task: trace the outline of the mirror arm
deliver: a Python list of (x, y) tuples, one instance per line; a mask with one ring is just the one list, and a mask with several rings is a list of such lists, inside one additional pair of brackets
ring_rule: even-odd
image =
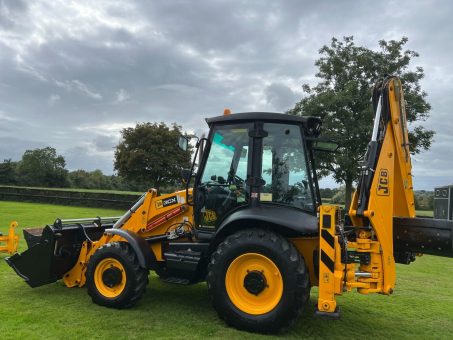
[[(195, 164), (198, 154), (200, 146), (202, 141), (206, 141), (206, 145), (207, 147), (205, 151), (210, 149), (210, 141), (206, 138), (202, 138), (194, 137), (197, 138), (196, 149), (193, 159), (192, 164), (190, 169), (191, 177), (189, 178), (192, 178)], [(189, 206), (194, 206), (193, 202), (189, 202), (189, 191), (190, 179), (186, 182), (186, 201)], [(193, 196), (192, 194), (192, 198), (193, 200)]]

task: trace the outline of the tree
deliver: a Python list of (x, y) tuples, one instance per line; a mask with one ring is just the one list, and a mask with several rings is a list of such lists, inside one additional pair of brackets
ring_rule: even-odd
[(181, 178), (181, 169), (190, 167), (190, 151), (184, 152), (178, 148), (178, 139), (181, 134), (181, 127), (175, 124), (170, 127), (163, 122), (159, 123), (141, 123), (136, 125), (135, 128), (127, 128), (122, 130), (122, 140), (116, 148), (114, 166), (120, 176), (134, 183), (149, 183), (159, 191), (162, 185), (175, 185)]
[(410, 126), (409, 140), (411, 152), (416, 153), (429, 149), (434, 135), (434, 131), (428, 130), (415, 122), (425, 120), (429, 117), (430, 105), (426, 100), (427, 94), (421, 89), (420, 80), (425, 76), (422, 67), (409, 68), (410, 61), (419, 56), (417, 52), (403, 49), (408, 40), (405, 36), (401, 40), (379, 41), (379, 50), (375, 51), (361, 46), (356, 46), (352, 36), (344, 37), (342, 42), (333, 37), (330, 46), (324, 45), (319, 51), (321, 56), (315, 63), (319, 70), (316, 76), (321, 79), (318, 84), (312, 87), (304, 83), (303, 88), (306, 95), (289, 113), (297, 115), (317, 116), (323, 119), (323, 136), (339, 142), (341, 146), (341, 153), (335, 154), (319, 154), (318, 165), (321, 176), (331, 174), (338, 183), (345, 183), (345, 196), (346, 208), (350, 204), (353, 184), (358, 178), (358, 169), (365, 153), (367, 145), (371, 137), (374, 114), (370, 103), (371, 89), (375, 82), (386, 75), (396, 75), (401, 78), (405, 92), (407, 119)]
[(10, 159), (5, 159), (3, 163), (0, 163), (0, 184), (13, 185), (17, 184), (16, 183), (16, 170), (17, 162), (14, 162)]
[[(71, 187), (76, 188), (92, 189), (115, 190), (119, 190), (123, 191), (127, 190), (136, 189), (127, 183), (121, 177), (114, 175), (107, 175), (103, 174), (101, 170), (97, 169), (91, 172), (84, 170), (80, 169), (73, 171), (69, 172), (68, 176), (69, 182)], [(143, 187), (138, 189), (143, 190)]]
[(68, 185), (67, 176), (68, 172), (65, 168), (66, 163), (64, 157), (57, 154), (55, 149), (51, 147), (46, 147), (41, 149), (26, 150), (17, 166), (18, 184), (22, 185), (33, 186), (56, 187), (63, 187)]
[(340, 186), (337, 190), (337, 192), (332, 196), (331, 203), (336, 204), (345, 204), (345, 186)]
[(416, 210), (430, 210), (432, 211), (434, 207), (434, 192), (432, 191), (428, 191), (422, 190), (420, 191), (414, 191), (414, 195), (415, 207)]
[(78, 170), (72, 171), (68, 174), (69, 182), (70, 182), (70, 186), (74, 188), (80, 188), (89, 189), (93, 188), (91, 184), (90, 179), (89, 172), (85, 170), (79, 169)]
[(330, 199), (338, 192), (338, 188), (330, 189), (332, 188), (320, 188), (320, 192), (321, 198), (326, 199)]

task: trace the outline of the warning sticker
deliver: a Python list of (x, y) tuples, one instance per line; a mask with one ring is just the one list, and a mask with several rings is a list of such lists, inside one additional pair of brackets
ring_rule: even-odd
[(269, 202), (272, 202), (272, 193), (260, 193), (260, 201), (267, 202), (265, 201)]

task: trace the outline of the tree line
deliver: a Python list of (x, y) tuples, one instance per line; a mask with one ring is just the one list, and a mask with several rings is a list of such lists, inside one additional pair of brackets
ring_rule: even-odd
[(66, 162), (63, 156), (57, 154), (56, 148), (46, 147), (32, 150), (26, 150), (20, 161), (14, 161), (7, 159), (0, 163), (0, 184), (4, 185), (33, 187), (62, 188), (96, 189), (111, 190), (134, 190), (139, 189), (134, 186), (126, 182), (122, 177), (115, 175), (105, 175), (101, 170), (87, 171), (81, 169), (69, 172), (66, 168)]
[[(414, 190), (415, 210), (423, 210), (432, 211), (434, 208), (434, 191), (420, 190)], [(345, 186), (339, 186), (341, 187), (330, 189), (332, 188), (321, 188), (320, 193), (321, 197), (328, 203), (335, 204), (345, 204), (345, 197), (346, 190)]]
[(116, 147), (114, 163), (116, 174), (106, 175), (100, 170), (88, 171), (81, 169), (73, 171), (66, 170), (66, 159), (54, 148), (49, 146), (30, 150), (26, 150), (19, 161), (7, 159), (0, 163), (0, 184), (7, 185), (35, 187), (92, 189), (134, 191), (144, 191), (151, 187), (166, 191), (174, 191), (181, 183), (181, 170), (190, 167), (190, 150), (184, 152), (177, 147), (177, 141), (182, 132), (180, 127), (175, 124), (168, 126), (163, 123), (138, 123), (135, 128), (127, 128), (122, 130), (122, 140)]
[[(129, 152), (125, 153), (125, 149), (135, 147), (130, 139), (124, 139), (117, 148), (115, 168), (119, 167), (119, 162), (125, 162), (121, 172), (129, 177), (125, 177), (117, 175), (104, 175), (101, 170), (88, 171), (80, 169), (73, 171), (69, 171), (65, 168), (66, 162), (63, 156), (57, 154), (56, 148), (46, 147), (41, 149), (27, 150), (23, 155), (20, 161), (4, 160), (0, 165), (0, 184), (5, 185), (39, 187), (48, 187), (111, 190), (128, 191), (143, 191), (151, 187), (156, 187), (156, 182), (153, 182), (151, 174), (148, 178), (145, 173), (133, 178), (139, 170), (137, 166), (131, 173), (127, 173), (127, 169), (134, 168), (133, 162), (141, 162), (135, 157), (131, 157)], [(182, 161), (173, 159), (175, 168), (166, 174), (167, 178), (158, 183), (159, 188), (167, 192), (173, 191), (178, 187), (180, 175), (178, 167), (189, 166), (190, 158), (190, 153), (182, 153), (178, 150), (172, 150), (177, 151), (178, 157), (186, 157)], [(322, 198), (333, 204), (345, 204), (345, 185), (337, 188), (321, 188), (320, 193)], [(434, 192), (421, 190), (414, 192), (416, 210), (433, 210)], [(161, 124), (138, 124), (138, 130), (142, 135), (147, 128), (149, 134), (155, 135), (156, 128), (166, 130), (165, 126)], [(149, 152), (156, 152), (160, 147), (162, 151), (161, 144), (156, 149), (151, 142)], [(133, 133), (134, 129), (128, 128), (127, 133), (129, 137)], [(166, 148), (175, 147), (171, 141)], [(165, 159), (165, 164), (169, 164), (171, 157)], [(157, 158), (152, 161), (158, 162)], [(153, 170), (158, 172), (158, 168)]]

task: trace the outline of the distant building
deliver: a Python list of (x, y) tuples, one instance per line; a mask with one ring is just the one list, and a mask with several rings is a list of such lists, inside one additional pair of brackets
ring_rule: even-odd
[(434, 218), (439, 219), (444, 219), (453, 220), (453, 185), (446, 186), (435, 188), (434, 195)]

